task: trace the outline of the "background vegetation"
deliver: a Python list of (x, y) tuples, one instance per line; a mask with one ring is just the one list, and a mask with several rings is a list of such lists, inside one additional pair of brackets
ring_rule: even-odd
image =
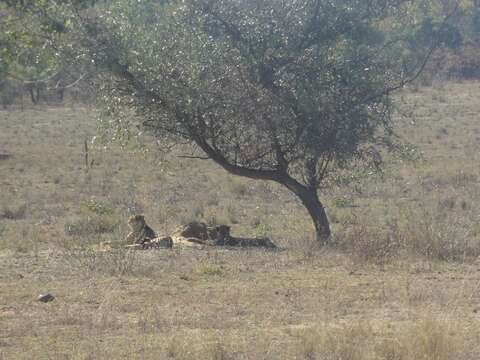
[[(19, 77), (19, 45), (26, 41), (15, 38), (23, 26), (38, 26), (30, 19), (20, 26), (18, 13), (0, 26), (20, 27), (12, 33), (0, 32), (2, 44), (9, 44), (2, 58), (3, 79), (17, 85), (1, 89), (18, 89), (5, 110), (0, 110), (0, 359), (347, 359), (478, 359), (480, 355), (480, 282), (478, 256), (480, 252), (480, 163), (479, 82), (472, 78), (479, 68), (466, 57), (476, 53), (473, 6), (466, 1), (444, 39), (445, 45), (419, 81), (398, 94), (394, 128), (405, 144), (393, 154), (386, 154), (382, 173), (363, 169), (337, 174), (324, 195), (336, 246), (322, 249), (313, 242), (314, 231), (306, 211), (296, 198), (275, 183), (234, 178), (209, 161), (179, 158), (192, 150), (186, 145), (166, 154), (164, 144), (138, 132), (126, 140), (107, 144), (101, 139), (105, 123), (93, 107), (92, 92), (84, 93), (89, 77), (79, 79), (84, 69), (74, 69), (62, 101), (56, 100), (49, 84), (41, 90), (36, 104), (30, 104), (30, 91)], [(279, 251), (215, 249), (193, 250), (124, 251), (127, 217), (142, 212), (157, 233), (168, 233), (178, 224), (193, 220), (231, 225), (234, 236), (269, 236), (280, 247)], [(428, 13), (431, 20), (421, 21), (412, 36), (412, 45), (422, 41), (421, 33), (430, 31), (443, 13), (441, 2), (435, 2), (438, 13)], [(50, 78), (60, 64), (45, 55), (44, 75)], [(52, 292), (57, 299), (46, 304), (35, 301), (39, 293)], [(457, 71), (467, 64), (474, 71)], [(421, 7), (411, 14), (421, 14)]]
[[(359, 173), (338, 178), (337, 184), (327, 193), (326, 204), (339, 247), (325, 251), (312, 246), (313, 229), (304, 209), (293, 196), (272, 183), (243, 180), (229, 175), (209, 162), (176, 158), (182, 151), (159, 159), (158, 149), (139, 138), (126, 149), (89, 144), (89, 166), (86, 172), (84, 141), (95, 135), (95, 113), (85, 107), (40, 107), (1, 111), (0, 276), (0, 355), (6, 359), (108, 358), (241, 359), (373, 359), (476, 359), (480, 354), (478, 343), (479, 279), (477, 256), (480, 252), (478, 147), (480, 143), (477, 96), (480, 86), (479, 82), (439, 82), (430, 87), (412, 88), (399, 96), (415, 109), (407, 118), (397, 117), (399, 131), (415, 145), (404, 149), (403, 156), (389, 159), (382, 175)], [(121, 247), (127, 232), (125, 219), (133, 213), (143, 212), (155, 230), (167, 233), (178, 224), (192, 220), (232, 224), (232, 234), (244, 236), (267, 235), (283, 249), (277, 252), (218, 250), (125, 252)], [(51, 291), (57, 299), (47, 304), (35, 302), (37, 294)]]
[[(90, 73), (94, 80), (105, 115), (110, 116), (111, 140), (130, 136), (134, 118), (140, 131), (147, 130), (168, 147), (186, 143), (193, 145), (192, 156), (198, 150), (230, 173), (250, 178), (278, 182), (298, 196), (313, 220), (318, 242), (329, 244), (331, 233), (322, 198), (332, 171), (368, 166), (370, 160), (378, 167), (381, 161), (379, 146), (389, 150), (396, 147), (391, 125), (393, 106), (390, 95), (418, 78), (435, 49), (459, 49), (464, 41), (459, 26), (451, 23), (457, 14), (464, 14), (468, 5), (445, 0), (440, 6), (434, 2), (338, 0), (334, 3), (320, 0), (301, 2), (230, 2), (226, 0), (180, 2), (130, 1), (112, 2), (78, 1), (46, 2), (31, 0), (23, 2), (5, 2), (15, 21), (30, 19), (36, 24), (28, 30), (6, 28), (16, 36), (27, 33), (27, 41), (20, 42), (24, 49), (10, 51), (5, 47), (6, 60), (11, 53), (25, 69), (59, 70), (43, 84), (68, 69), (63, 63), (71, 63), (85, 71), (74, 84)], [(30, 97), (35, 104), (40, 98), (40, 80), (30, 80)], [(21, 59), (28, 49), (35, 61), (36, 67)], [(58, 81), (56, 86), (62, 99), (66, 85)], [(469, 31), (474, 27), (475, 7), (470, 13)]]
[[(69, 20), (60, 16), (62, 9), (61, 4), (69, 2), (58, 1), (61, 7), (52, 13), (65, 21), (59, 22), (48, 16), (32, 10), (40, 5), (51, 11), (46, 2), (34, 0), (1, 0), (0, 5), (0, 97), (2, 106), (8, 106), (19, 101), (27, 103), (32, 102), (49, 103), (63, 101), (64, 91), (69, 92), (75, 102), (91, 102), (95, 100), (92, 92), (83, 91), (96, 71), (80, 67), (60, 56), (58, 50), (51, 46), (51, 39), (45, 38), (44, 33), (57, 33), (69, 26)], [(435, 61), (431, 62), (423, 77), (424, 81), (429, 82), (433, 79), (459, 77), (467, 78), (478, 77), (478, 56), (476, 56), (480, 35), (480, 13), (475, 0), (447, 1), (418, 0), (410, 4), (408, 15), (415, 25), (407, 28), (399, 28), (400, 32), (409, 31), (409, 46), (419, 46), (424, 45), (434, 38), (441, 41), (443, 48), (435, 53)], [(455, 4), (460, 5), (451, 20), (441, 30), (437, 27)], [(71, 2), (80, 8), (88, 8), (97, 3), (100, 7), (105, 1), (78, 0)]]

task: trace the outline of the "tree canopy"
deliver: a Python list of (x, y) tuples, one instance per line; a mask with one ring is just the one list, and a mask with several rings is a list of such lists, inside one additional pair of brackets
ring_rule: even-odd
[[(299, 197), (313, 219), (318, 240), (325, 245), (330, 241), (330, 229), (323, 205), (318, 197), (332, 169), (348, 166), (354, 160), (377, 154), (370, 145), (389, 145), (391, 138), (392, 93), (402, 88), (418, 76), (439, 41), (433, 36), (423, 38), (412, 47), (411, 29), (420, 24), (412, 12), (412, 0), (228, 0), (144, 1), (130, 0), (98, 2), (62, 1), (44, 6), (33, 0), (25, 5), (44, 21), (53, 34), (63, 34), (54, 41), (58, 51), (80, 62), (92, 63), (102, 71), (98, 81), (104, 103), (112, 114), (132, 109), (144, 127), (161, 140), (171, 142), (189, 142), (230, 173), (255, 179), (272, 180), (285, 186)], [(444, 23), (438, 23), (439, 29), (445, 31)]]

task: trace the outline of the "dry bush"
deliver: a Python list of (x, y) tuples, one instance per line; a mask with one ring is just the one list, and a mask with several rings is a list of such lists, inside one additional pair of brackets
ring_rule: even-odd
[(449, 321), (436, 318), (431, 315), (427, 315), (412, 326), (399, 330), (395, 333), (385, 338), (376, 344), (375, 351), (378, 358), (388, 360), (407, 360), (414, 359), (437, 360), (448, 360), (460, 358), (460, 352), (465, 345), (460, 337), (455, 338), (453, 335), (453, 324)]
[(233, 360), (237, 358), (227, 348), (222, 339), (215, 336), (205, 336), (202, 340), (202, 346), (193, 347), (191, 343), (184, 340), (178, 337), (172, 337), (168, 342), (165, 355), (167, 359), (178, 360), (195, 360), (199, 359), (212, 360)]
[(369, 226), (364, 222), (354, 224), (338, 234), (335, 241), (339, 248), (347, 252), (358, 261), (363, 262), (370, 262), (379, 265), (384, 265), (396, 257), (399, 253), (402, 247), (398, 237), (398, 229), (385, 230), (374, 226)]
[(222, 276), (225, 270), (220, 266), (214, 264), (204, 263), (199, 266), (197, 270), (200, 273), (205, 275), (216, 276)]
[(86, 237), (93, 235), (104, 234), (113, 232), (117, 229), (119, 225), (119, 221), (112, 217), (98, 215), (88, 216), (84, 216), (72, 221), (67, 222), (65, 225), (65, 234), (69, 236)]
[(230, 180), (227, 184), (227, 188), (228, 192), (234, 195), (237, 199), (243, 197), (247, 195), (249, 190), (248, 185), (240, 180), (236, 179), (232, 179), (234, 180)]
[(177, 337), (172, 337), (167, 347), (166, 352), (167, 359), (178, 360), (184, 360), (189, 359), (189, 353), (185, 346), (181, 343)]
[(455, 56), (452, 56), (454, 59), (448, 69), (448, 76), (456, 78), (463, 78), (465, 79), (472, 78), (476, 79), (480, 78), (480, 61), (478, 56), (479, 48), (478, 44), (472, 43), (466, 43)]
[(17, 253), (30, 254), (36, 256), (38, 256), (39, 251), (47, 245), (50, 241), (50, 237), (44, 232), (39, 230), (38, 226), (33, 225), (24, 221), (20, 221), (14, 226), (0, 223), (0, 250), (8, 249)]
[(371, 358), (371, 352), (369, 343), (371, 340), (371, 329), (362, 324), (358, 324), (338, 329), (333, 329), (311, 330), (305, 332), (301, 338), (299, 349), (299, 359), (312, 360), (335, 360), (339, 359), (346, 360), (366, 360)]
[(480, 254), (480, 244), (451, 212), (451, 202), (437, 208), (404, 209), (399, 212), (398, 216), (388, 220), (383, 225), (380, 218), (375, 225), (370, 219), (364, 217), (354, 218), (353, 222), (337, 233), (336, 241), (339, 247), (361, 260), (378, 264), (385, 264), (396, 258), (400, 254), (421, 256), (431, 260), (452, 261), (464, 261), (468, 258), (472, 259)]
[(69, 250), (67, 255), (63, 259), (67, 262), (70, 269), (74, 268), (79, 274), (96, 274), (114, 276), (120, 276), (129, 275), (142, 276), (149, 275), (152, 269), (150, 265), (143, 264), (137, 251), (127, 251), (123, 249), (118, 249), (105, 252), (100, 252), (92, 249), (76, 250)]
[(220, 341), (214, 341), (210, 346), (210, 347), (207, 351), (207, 358), (213, 360), (231, 360), (235, 359), (235, 357), (229, 353), (224, 344)]
[(16, 220), (23, 219), (25, 218), (27, 209), (27, 205), (25, 203), (19, 204), (14, 204), (16, 203), (8, 205), (4, 203), (0, 211), (0, 219)]
[(392, 328), (385, 323), (380, 330), (375, 330), (371, 324), (365, 323), (352, 324), (337, 328), (310, 329), (304, 331), (300, 338), (297, 351), (299, 359), (312, 360), (369, 360), (373, 359), (386, 360), (409, 360), (413, 359), (436, 360), (446, 360), (457, 359), (464, 344), (461, 337), (453, 336), (453, 324), (446, 320), (439, 319), (429, 314), (424, 314), (427, 315), (411, 325), (400, 328)]
[(178, 219), (181, 224), (186, 224), (192, 222), (199, 221), (203, 221), (205, 217), (205, 208), (202, 202), (196, 201), (190, 206), (188, 208), (186, 212), (180, 215)]
[(456, 224), (456, 219), (443, 212), (426, 209), (422, 209), (419, 211), (410, 211), (405, 215), (406, 223), (404, 227), (400, 229), (400, 241), (407, 250), (411, 253), (423, 256), (435, 260), (458, 261), (463, 261), (467, 256), (474, 257), (480, 255), (480, 243), (476, 242), (468, 236), (468, 231), (460, 225)]

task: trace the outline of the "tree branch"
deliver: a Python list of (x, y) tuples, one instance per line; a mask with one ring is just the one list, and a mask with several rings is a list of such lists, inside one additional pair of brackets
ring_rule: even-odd
[(209, 157), (194, 156), (186, 155), (177, 155), (178, 158), (196, 159), (203, 160), (211, 160), (211, 158)]

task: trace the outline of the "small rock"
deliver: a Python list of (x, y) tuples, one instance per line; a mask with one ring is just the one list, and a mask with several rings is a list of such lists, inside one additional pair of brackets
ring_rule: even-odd
[(38, 296), (37, 300), (41, 302), (46, 303), (54, 300), (55, 298), (52, 294), (48, 293), (46, 294), (42, 294)]

